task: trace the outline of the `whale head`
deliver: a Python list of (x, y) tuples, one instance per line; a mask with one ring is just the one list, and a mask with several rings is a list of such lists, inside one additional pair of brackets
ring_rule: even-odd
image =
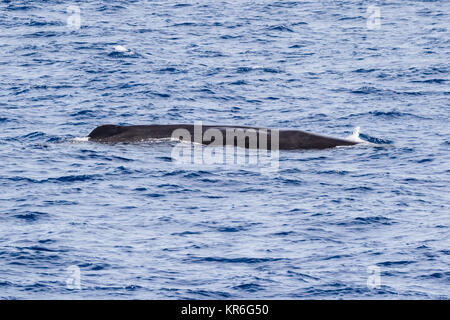
[(123, 127), (116, 125), (103, 125), (94, 129), (88, 136), (91, 139), (102, 140), (107, 139), (115, 135), (117, 135), (123, 132)]

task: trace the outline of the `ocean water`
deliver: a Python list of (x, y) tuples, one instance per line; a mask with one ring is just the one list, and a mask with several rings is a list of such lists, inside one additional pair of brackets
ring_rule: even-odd
[[(0, 299), (450, 299), (450, 234), (449, 230), (450, 116), (450, 1), (376, 1), (236, 1), (17, 1), (0, 1)], [(173, 159), (174, 141), (156, 141), (133, 144), (98, 144), (83, 139), (99, 124), (190, 123), (194, 122), (298, 129), (338, 137), (347, 137), (359, 126), (361, 139), (371, 142), (352, 147), (305, 151), (280, 151), (276, 171), (262, 173), (257, 165), (181, 164)]]

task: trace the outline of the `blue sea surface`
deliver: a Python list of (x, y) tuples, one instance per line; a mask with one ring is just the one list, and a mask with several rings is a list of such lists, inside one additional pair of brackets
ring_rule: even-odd
[[(173, 1), (0, 1), (0, 299), (450, 299), (450, 23), (450, 1), (415, 0), (371, 1), (344, 0), (303, 1)], [(352, 147), (304, 151), (279, 151), (279, 170), (266, 174), (249, 165), (179, 164), (172, 158), (174, 140), (131, 144), (100, 144), (81, 139), (100, 124), (194, 123), (221, 124), (298, 129), (345, 139), (359, 126), (361, 139), (372, 142)]]

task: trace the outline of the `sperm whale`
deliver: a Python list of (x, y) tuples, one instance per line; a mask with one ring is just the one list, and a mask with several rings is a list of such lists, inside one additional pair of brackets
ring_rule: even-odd
[(94, 129), (88, 136), (90, 141), (107, 143), (134, 142), (138, 142), (153, 139), (161, 139), (168, 138), (185, 141), (195, 142), (207, 145), (217, 146), (230, 145), (252, 148), (289, 150), (302, 149), (320, 149), (331, 148), (339, 146), (349, 146), (357, 144), (359, 142), (349, 140), (330, 137), (298, 130), (288, 129), (274, 129), (244, 126), (216, 125), (204, 125), (196, 123), (194, 124), (168, 124), (134, 125), (123, 126), (117, 125), (102, 125)]

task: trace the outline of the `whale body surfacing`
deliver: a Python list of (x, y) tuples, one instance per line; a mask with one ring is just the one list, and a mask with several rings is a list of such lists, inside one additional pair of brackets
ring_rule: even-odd
[(153, 139), (160, 139), (169, 138), (178, 140), (195, 142), (207, 145), (218, 146), (231, 145), (250, 148), (290, 150), (301, 149), (320, 149), (331, 148), (339, 146), (349, 146), (357, 144), (358, 142), (342, 139), (329, 137), (297, 130), (283, 129), (273, 129), (243, 126), (215, 125), (204, 125), (196, 123), (195, 124), (147, 125), (133, 125), (129, 126), (109, 125), (102, 125), (93, 130), (88, 136), (90, 141), (109, 143), (132, 142), (138, 142)]

